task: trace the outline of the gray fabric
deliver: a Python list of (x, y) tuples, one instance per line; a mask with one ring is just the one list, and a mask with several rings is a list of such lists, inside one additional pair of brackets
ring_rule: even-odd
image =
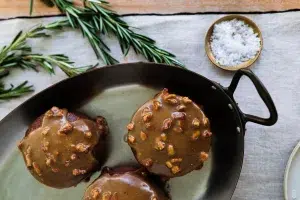
[[(299, 128), (300, 108), (298, 101), (300, 97), (299, 87), (300, 79), (300, 12), (290, 12), (279, 14), (271, 14), (249, 15), (260, 27), (264, 37), (264, 47), (261, 57), (251, 69), (262, 80), (272, 96), (277, 107), (279, 115), (279, 121), (275, 126), (265, 127), (254, 124), (247, 124), (247, 132), (245, 136), (245, 157), (242, 172), (233, 199), (238, 200), (246, 199), (251, 200), (278, 200), (283, 198), (283, 179), (285, 166), (289, 155), (300, 136)], [(124, 17), (132, 26), (140, 28), (139, 31), (151, 37), (157, 41), (158, 45), (169, 50), (177, 55), (180, 60), (190, 69), (220, 83), (225, 86), (229, 84), (233, 74), (213, 67), (206, 56), (204, 48), (204, 40), (207, 29), (212, 23), (223, 15), (194, 15), (188, 16), (181, 15), (177, 16), (138, 16)], [(45, 39), (29, 40), (33, 45), (34, 52), (49, 53), (64, 53), (68, 55), (78, 64), (95, 64), (97, 60), (87, 41), (83, 39), (78, 31), (57, 32), (52, 39)], [(249, 80), (243, 79), (235, 95), (243, 111), (249, 113), (267, 117), (268, 113), (266, 109)], [(5, 79), (6, 83), (19, 83), (24, 80), (28, 80), (35, 85), (36, 93), (66, 77), (61, 71), (57, 70), (57, 76), (49, 75), (43, 71), (38, 74), (28, 71), (15, 70), (10, 77)], [(26, 29), (38, 23), (53, 21), (56, 18), (47, 18), (43, 19), (20, 19), (0, 21), (0, 46), (8, 43), (20, 29)], [(2, 118), (32, 95), (27, 95), (25, 97), (1, 103), (0, 112), (0, 118)], [(122, 62), (129, 62), (143, 59), (131, 52), (128, 57), (122, 58), (118, 43), (113, 39), (108, 41), (114, 55)]]

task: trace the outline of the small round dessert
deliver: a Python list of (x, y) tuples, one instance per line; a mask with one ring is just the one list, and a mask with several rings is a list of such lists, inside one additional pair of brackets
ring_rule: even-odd
[(210, 122), (198, 105), (188, 98), (173, 94), (169, 94), (166, 88), (152, 99), (147, 102), (139, 108), (133, 116), (131, 121), (127, 127), (128, 131), (127, 140), (138, 162), (147, 168), (152, 173), (168, 178), (182, 176), (194, 170), (202, 168), (203, 164), (208, 158), (208, 154), (211, 144), (211, 138), (212, 134), (210, 130)]
[(56, 188), (65, 188), (75, 186), (84, 179), (88, 178), (95, 171), (100, 169), (102, 163), (106, 157), (106, 152), (105, 137), (108, 133), (108, 127), (106, 121), (103, 117), (97, 117), (95, 121), (91, 120), (86, 116), (68, 112), (66, 109), (60, 109), (56, 107), (53, 107), (33, 122), (27, 131), (24, 137), (18, 146), (23, 156), (26, 166), (34, 177), (40, 182), (48, 186)]
[(156, 185), (148, 179), (146, 173), (139, 169), (139, 170), (128, 168), (114, 170), (104, 171), (100, 177), (93, 182), (86, 190), (83, 199), (86, 200), (167, 200), (169, 199), (165, 193)]

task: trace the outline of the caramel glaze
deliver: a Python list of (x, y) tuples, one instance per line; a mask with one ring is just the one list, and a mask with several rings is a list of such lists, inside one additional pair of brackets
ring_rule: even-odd
[(167, 200), (169, 199), (161, 189), (156, 185), (151, 182), (147, 177), (146, 173), (141, 170), (132, 170), (133, 169), (124, 172), (124, 170), (118, 171), (103, 172), (102, 175), (91, 184), (86, 190), (84, 196), (83, 200)]
[(155, 174), (170, 178), (184, 175), (196, 169), (202, 168), (203, 164), (208, 158), (208, 154), (211, 144), (211, 139), (210, 124), (208, 119), (198, 105), (188, 98), (173, 94), (169, 94), (166, 88), (152, 99), (147, 102), (136, 111), (127, 127), (128, 130), (127, 141), (133, 151), (138, 162), (147, 168), (151, 172)]
[(64, 188), (74, 186), (78, 184), (82, 180), (89, 177), (91, 173), (99, 169), (99, 165), (105, 157), (105, 148), (104, 139), (108, 131), (107, 123), (103, 117), (97, 117), (96, 122), (93, 121), (84, 116), (80, 116), (73, 113), (68, 113), (67, 109), (60, 109), (54, 106), (53, 108), (37, 119), (28, 129), (25, 136), (19, 144), (18, 146), (23, 155), (24, 160), (27, 167), (33, 176), (42, 183), (48, 186), (58, 188)]

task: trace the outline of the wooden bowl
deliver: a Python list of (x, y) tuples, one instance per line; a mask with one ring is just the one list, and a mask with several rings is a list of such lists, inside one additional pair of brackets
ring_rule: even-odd
[[(246, 68), (250, 66), (257, 60), (261, 53), (263, 45), (263, 40), (261, 32), (257, 25), (251, 20), (243, 16), (239, 15), (229, 15), (219, 19), (219, 20), (213, 23), (207, 32), (205, 40), (205, 47), (206, 53), (211, 62), (216, 66), (225, 70), (234, 71), (241, 69)], [(243, 21), (248, 25), (253, 28), (254, 32), (257, 33), (257, 34), (260, 39), (260, 48), (255, 57), (240, 64), (235, 66), (224, 66), (217, 63), (216, 59), (213, 54), (211, 48), (211, 43), (210, 39), (212, 35), (215, 23), (216, 24), (218, 24), (224, 21), (229, 21), (234, 19), (238, 19), (237, 20)]]

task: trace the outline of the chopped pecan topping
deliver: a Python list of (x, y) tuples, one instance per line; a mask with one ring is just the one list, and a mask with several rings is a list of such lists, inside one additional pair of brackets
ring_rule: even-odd
[(212, 136), (212, 133), (210, 131), (206, 130), (202, 133), (202, 135), (203, 137), (208, 138)]
[(102, 200), (110, 200), (110, 199), (112, 195), (113, 194), (109, 191), (107, 191), (103, 193), (102, 196)]
[(168, 89), (166, 88), (164, 88), (161, 93), (164, 95), (170, 94), (168, 92)]
[(192, 100), (187, 97), (183, 97), (182, 100), (184, 104), (188, 104), (192, 102)]
[(75, 176), (82, 175), (86, 173), (88, 171), (79, 169), (73, 169), (72, 174)]
[(128, 135), (128, 139), (129, 143), (134, 144), (136, 140), (136, 138), (132, 135)]
[(100, 196), (100, 192), (98, 188), (93, 188), (95, 189), (92, 189), (90, 194), (91, 194), (92, 199), (95, 200)]
[(153, 160), (151, 158), (147, 158), (143, 160), (141, 161), (143, 162), (141, 162), (143, 166), (150, 167), (153, 165)]
[(171, 163), (175, 163), (182, 162), (183, 159), (181, 158), (173, 158), (172, 160), (171, 158)]
[(175, 174), (179, 173), (180, 171), (180, 170), (179, 166), (173, 166), (171, 169), (172, 173)]
[(142, 131), (141, 130), (140, 135), (141, 140), (145, 141), (147, 138), (148, 137), (146, 133)]
[(60, 117), (64, 116), (63, 115), (63, 113), (62, 109), (59, 109), (58, 107), (52, 107), (51, 110), (53, 114), (53, 116)]
[(173, 119), (182, 120), (184, 120), (186, 116), (187, 115), (183, 112), (174, 112), (171, 114)]
[(172, 119), (170, 118), (168, 118), (163, 121), (162, 130), (167, 130), (171, 127), (172, 123)]
[(178, 104), (178, 100), (174, 98), (175, 99), (169, 99), (165, 100), (167, 103), (175, 105)]
[(92, 135), (91, 131), (86, 131), (85, 133), (84, 131), (84, 136), (87, 138), (91, 138), (92, 136)]
[(48, 110), (45, 114), (46, 117), (52, 117), (53, 116), (53, 112), (50, 110)]
[(201, 134), (200, 131), (201, 130), (197, 130), (193, 133), (192, 138), (192, 140), (197, 140)]
[(167, 94), (163, 96), (163, 98), (164, 100), (176, 98), (176, 95), (174, 94)]
[(32, 165), (32, 161), (30, 155), (31, 154), (25, 154), (25, 159), (26, 165), (27, 167), (31, 167)]
[(67, 122), (59, 129), (59, 133), (62, 134), (67, 134), (67, 133), (72, 131), (73, 129), (73, 125), (72, 127), (71, 123)]
[(41, 133), (44, 135), (47, 135), (50, 129), (50, 127), (46, 126), (45, 126), (42, 131)]
[(178, 105), (176, 108), (176, 110), (180, 111), (184, 111), (186, 108), (186, 106), (184, 105)]
[(153, 101), (153, 107), (155, 111), (156, 109), (156, 111), (160, 109), (162, 106), (161, 102), (160, 102), (156, 100)]
[(70, 157), (72, 161), (73, 160), (77, 159), (77, 155), (76, 154), (72, 154)]
[(149, 113), (145, 113), (143, 116), (143, 120), (144, 122), (148, 122), (152, 119), (153, 115), (153, 113), (151, 112), (147, 112)]
[(183, 120), (177, 120), (176, 123), (176, 125), (182, 128), (183, 128), (184, 122)]
[(207, 153), (202, 151), (200, 154), (200, 160), (203, 162), (207, 160), (209, 156)]
[(145, 121), (145, 123), (150, 121), (153, 116), (153, 114), (150, 108), (149, 107), (145, 107), (142, 112), (141, 115), (141, 116), (143, 120), (144, 123)]
[(49, 150), (49, 144), (51, 144), (47, 141), (43, 141), (42, 143), (42, 147), (41, 147), (44, 152)]
[(51, 163), (55, 163), (57, 161), (55, 156), (54, 155), (50, 153), (46, 153), (46, 158), (47, 156), (46, 162), (48, 158), (49, 159), (51, 160)]
[(204, 117), (203, 120), (203, 125), (206, 126), (207, 126), (209, 122), (208, 118)]
[(51, 108), (51, 110), (54, 114), (55, 113), (59, 112), (60, 110), (58, 107), (54, 106)]
[(71, 162), (70, 160), (66, 160), (65, 163), (65, 164), (66, 167), (70, 166)]
[(31, 167), (32, 166), (32, 162), (30, 154), (31, 154), (31, 147), (30, 146), (26, 149), (25, 158), (26, 166)]
[(52, 172), (56, 173), (60, 171), (59, 170), (58, 168), (51, 168)]
[(194, 118), (192, 122), (193, 127), (195, 128), (199, 128), (200, 126), (200, 120), (198, 118)]
[(174, 132), (179, 133), (183, 133), (183, 129), (180, 127), (174, 127), (173, 130)]
[(165, 94), (163, 97), (164, 101), (170, 104), (174, 104), (172, 105), (178, 104), (178, 101), (175, 94)]
[(173, 145), (169, 144), (167, 148), (168, 154), (170, 156), (176, 155), (175, 154), (175, 150)]
[(151, 109), (149, 107), (145, 107), (142, 112), (141, 114), (142, 118), (146, 113), (151, 112)]
[(51, 158), (46, 158), (46, 164), (49, 168), (51, 166), (52, 162), (53, 162)]
[(134, 123), (132, 122), (128, 124), (127, 127), (128, 131), (132, 131), (134, 128)]
[(30, 146), (26, 149), (26, 153), (29, 154), (31, 153), (31, 147)]
[(41, 171), (37, 163), (35, 162), (32, 163), (32, 164), (34, 171), (39, 175), (37, 176), (41, 176), (41, 174), (42, 176)]
[(171, 162), (169, 161), (168, 161), (165, 163), (167, 167), (171, 169), (173, 166)]
[(162, 133), (161, 136), (160, 136), (162, 141), (166, 141), (167, 139), (167, 135), (164, 133)]
[(155, 145), (155, 149), (159, 150), (160, 151), (164, 149), (166, 144), (162, 141), (161, 142), (160, 138), (156, 138)]
[(145, 123), (146, 130), (147, 129), (149, 129), (151, 127), (151, 123)]
[(82, 143), (78, 143), (75, 147), (78, 152), (82, 153), (84, 153), (82, 152), (87, 153), (90, 147), (90, 145), (87, 145)]

